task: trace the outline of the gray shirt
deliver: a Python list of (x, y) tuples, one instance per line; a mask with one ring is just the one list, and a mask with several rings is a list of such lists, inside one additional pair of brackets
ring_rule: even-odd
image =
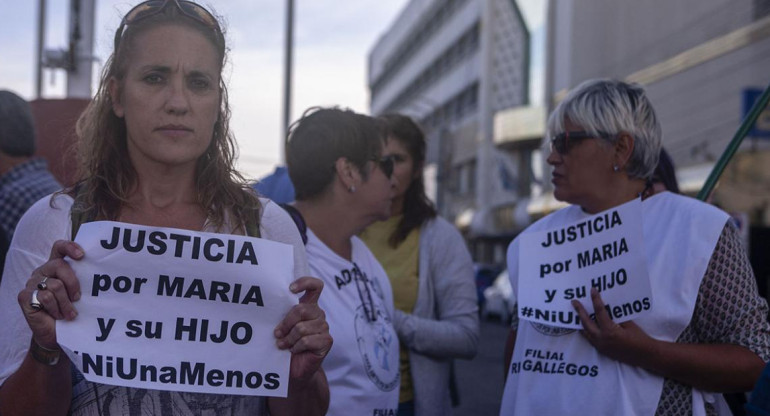
[(455, 358), (472, 358), (476, 354), (479, 336), (478, 306), (474, 280), (472, 260), (460, 233), (444, 219), (438, 217), (423, 225), (420, 234), (419, 276), (418, 297), (413, 311), (410, 315), (396, 309), (394, 323), (400, 340), (409, 350), (409, 357), (415, 396), (415, 409), (418, 416), (451, 414), (451, 403), (449, 387), (451, 361)]

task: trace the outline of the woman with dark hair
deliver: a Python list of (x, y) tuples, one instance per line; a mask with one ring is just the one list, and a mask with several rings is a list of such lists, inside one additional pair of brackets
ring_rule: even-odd
[(392, 159), (382, 157), (384, 138), (376, 121), (371, 117), (335, 108), (311, 108), (291, 129), (286, 153), (288, 170), (296, 192), (296, 218), (299, 224), (306, 223), (308, 264), (313, 274), (324, 280), (327, 288), (319, 302), (325, 312), (335, 344), (323, 364), (328, 380), (332, 399), (328, 415), (393, 415), (397, 409), (399, 381), (398, 354), (398, 339), (393, 326), (394, 317), (392, 291), (385, 272), (366, 246), (356, 235), (371, 223), (389, 217), (394, 184)]
[[(306, 276), (308, 271), (301, 239), (287, 214), (270, 201), (257, 198), (233, 166), (235, 147), (229, 128), (230, 111), (222, 71), (226, 61), (225, 37), (217, 18), (201, 6), (191, 1), (170, 0), (142, 2), (127, 13), (115, 35), (113, 54), (106, 64), (97, 93), (77, 124), (80, 171), (76, 186), (37, 202), (20, 221), (7, 258), (0, 295), (0, 318), (4, 331), (0, 341), (0, 413), (4, 415), (37, 414), (43, 415), (200, 414), (276, 414), (324, 414), (329, 401), (328, 387), (321, 363), (332, 344), (324, 314), (317, 304), (323, 285), (320, 280)], [(306, 293), (275, 328), (276, 346), (291, 351), (290, 379), (287, 398), (203, 394), (114, 386), (86, 381), (57, 343), (56, 320), (74, 320), (81, 287), (68, 260), (76, 262), (89, 254), (72, 241), (79, 223), (101, 219), (145, 226), (255, 236), (293, 246), (294, 269), (290, 292)]]
[(396, 309), (394, 322), (401, 346), (400, 362), (402, 382), (398, 415), (451, 414), (450, 377), (452, 358), (472, 358), (476, 352), (479, 335), (479, 327), (472, 261), (461, 235), (451, 224), (436, 215), (436, 211), (425, 193), (422, 174), (426, 151), (425, 137), (420, 129), (409, 117), (393, 114), (380, 117), (388, 134), (384, 156), (393, 160), (396, 191), (389, 220), (373, 224), (360, 235), (386, 270), (393, 289)]

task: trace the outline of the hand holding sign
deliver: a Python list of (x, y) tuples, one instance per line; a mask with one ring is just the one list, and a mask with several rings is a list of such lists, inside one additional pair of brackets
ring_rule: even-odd
[(591, 299), (593, 307), (596, 312), (595, 323), (590, 317), (587, 311), (579, 301), (573, 300), (572, 305), (578, 313), (583, 327), (581, 333), (599, 353), (615, 360), (640, 367), (642, 358), (648, 356), (649, 345), (656, 341), (647, 335), (641, 328), (632, 321), (628, 321), (620, 324), (614, 322), (607, 311), (599, 293), (596, 289), (591, 288)]
[[(83, 225), (77, 237), (78, 244), (90, 254), (81, 261), (70, 262), (68, 267), (61, 266), (63, 276), (77, 276), (82, 297), (78, 303), (78, 320), (56, 322), (56, 333), (59, 344), (86, 379), (93, 382), (139, 388), (221, 394), (256, 395), (286, 397), (291, 355), (286, 351), (280, 351), (272, 341), (275, 325), (297, 306), (297, 297), (286, 290), (293, 272), (293, 248), (285, 244), (243, 236), (154, 227), (97, 220)], [(301, 336), (323, 332), (323, 316), (314, 305), (300, 307), (299, 319), (290, 322), (286, 333), (299, 322), (298, 331)], [(309, 289), (311, 299), (317, 300), (318, 288), (311, 283), (297, 284), (295, 292)], [(296, 349), (304, 347), (302, 336), (288, 342)]]
[[(565, 328), (581, 329), (581, 323), (570, 302), (588, 297), (589, 290), (600, 291), (609, 304), (607, 312), (615, 321), (622, 322), (632, 320), (652, 309), (652, 298), (643, 240), (641, 201), (636, 199), (612, 209), (546, 230), (526, 233), (521, 236), (519, 248), (518, 287), (519, 318), (543, 324)], [(594, 312), (592, 303), (584, 304), (589, 313)]]
[(322, 361), (331, 348), (333, 340), (329, 333), (329, 326), (325, 319), (325, 313), (320, 308), (317, 303), (323, 288), (323, 280), (311, 277), (303, 277), (291, 283), (290, 290), (294, 293), (305, 291), (298, 304), (291, 309), (274, 331), (277, 339), (277, 344), (280, 349), (289, 349), (292, 353), (290, 371), (290, 378), (303, 381), (312, 378), (321, 366)]
[[(36, 342), (44, 348), (53, 349), (58, 348), (55, 326), (55, 320), (68, 319), (73, 319), (78, 315), (72, 303), (80, 298), (80, 288), (79, 283), (69, 264), (62, 260), (66, 256), (79, 261), (84, 255), (83, 250), (74, 242), (63, 240), (54, 242), (49, 259), (46, 263), (34, 270), (23, 291), (19, 293), (18, 300)], [(33, 308), (31, 304), (33, 293), (42, 307), (38, 309)], [(45, 280), (45, 289), (40, 289), (38, 285)]]

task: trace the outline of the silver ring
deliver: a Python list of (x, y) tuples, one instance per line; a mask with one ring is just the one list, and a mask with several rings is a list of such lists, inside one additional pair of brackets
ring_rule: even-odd
[(44, 276), (44, 279), (37, 284), (37, 288), (40, 290), (46, 290), (47, 288), (47, 284), (46, 282), (48, 278), (48, 276)]
[(43, 309), (43, 305), (40, 303), (37, 296), (39, 291), (35, 289), (32, 293), (32, 295), (30, 303), (30, 307), (36, 311), (39, 311)]

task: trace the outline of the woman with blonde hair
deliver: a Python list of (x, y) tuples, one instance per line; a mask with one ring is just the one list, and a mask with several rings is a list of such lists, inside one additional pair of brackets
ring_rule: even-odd
[[(230, 112), (222, 72), (228, 53), (220, 23), (208, 10), (191, 1), (169, 0), (141, 2), (127, 13), (115, 35), (113, 55), (107, 63), (96, 96), (78, 122), (80, 174), (77, 184), (65, 192), (39, 201), (23, 216), (11, 245), (0, 290), (0, 319), (5, 325), (0, 344), (0, 413), (5, 415), (26, 414), (64, 415), (173, 414), (267, 414), (323, 414), (328, 404), (328, 387), (321, 364), (332, 343), (323, 312), (316, 303), (324, 284), (308, 276), (303, 246), (290, 218), (270, 201), (257, 198), (233, 167), (235, 147), (229, 128)], [(75, 369), (56, 341), (56, 320), (76, 320), (81, 287), (65, 256), (76, 262), (89, 254), (72, 241), (80, 224), (101, 219), (146, 226), (254, 236), (293, 245), (294, 279), (290, 289), (293, 293), (306, 293), (275, 328), (276, 345), (292, 352), (288, 398), (201, 394), (113, 386), (89, 382)]]

